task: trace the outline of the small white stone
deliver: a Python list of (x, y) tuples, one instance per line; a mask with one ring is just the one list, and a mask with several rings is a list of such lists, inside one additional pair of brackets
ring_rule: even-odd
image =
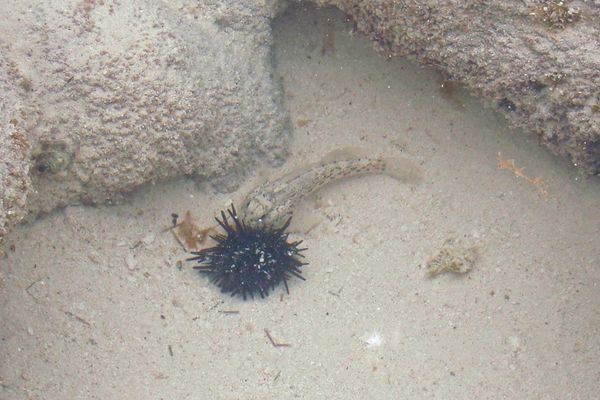
[(153, 233), (148, 233), (142, 240), (142, 242), (147, 246), (153, 243), (156, 237), (157, 236)]
[(129, 270), (133, 270), (136, 268), (137, 264), (137, 260), (136, 260), (134, 255), (130, 253), (131, 254), (128, 254), (125, 260), (126, 262), (127, 267)]
[(515, 352), (519, 350), (521, 346), (521, 339), (517, 336), (512, 336), (508, 338), (508, 342), (512, 348)]
[(375, 331), (371, 332), (373, 333), (363, 335), (362, 340), (365, 344), (367, 348), (372, 349), (380, 347), (383, 345), (383, 338), (379, 332)]

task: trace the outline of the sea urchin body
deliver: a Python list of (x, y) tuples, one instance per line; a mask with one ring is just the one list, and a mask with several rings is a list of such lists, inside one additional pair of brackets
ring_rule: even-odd
[(292, 275), (304, 280), (301, 275), (300, 266), (307, 264), (301, 261), (303, 248), (299, 248), (301, 241), (288, 242), (288, 234), (284, 232), (289, 225), (291, 218), (281, 227), (275, 228), (270, 226), (252, 227), (241, 220), (233, 206), (226, 211), (234, 224), (230, 224), (225, 212), (221, 210), (221, 219), (215, 218), (219, 225), (225, 230), (225, 234), (218, 234), (210, 237), (217, 242), (216, 246), (192, 253), (196, 256), (189, 259), (200, 263), (193, 268), (209, 275), (211, 279), (224, 293), (239, 294), (245, 299), (249, 296), (253, 297), (256, 292), (262, 297), (267, 296), (276, 285), (283, 282), (289, 294), (287, 281)]

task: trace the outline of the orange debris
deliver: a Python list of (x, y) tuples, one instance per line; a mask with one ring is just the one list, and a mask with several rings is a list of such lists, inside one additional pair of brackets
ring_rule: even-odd
[(514, 159), (506, 159), (502, 158), (500, 151), (497, 156), (498, 165), (496, 166), (500, 169), (504, 169), (512, 171), (516, 177), (523, 179), (528, 183), (534, 186), (539, 194), (544, 196), (548, 196), (547, 183), (540, 177), (529, 178), (524, 172), (524, 168), (517, 166)]

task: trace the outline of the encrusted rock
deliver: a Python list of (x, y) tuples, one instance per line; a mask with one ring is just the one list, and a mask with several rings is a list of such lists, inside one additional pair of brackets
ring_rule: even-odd
[(318, 4), (335, 6), (343, 10), (378, 47), (393, 54), (414, 56), (419, 62), (435, 66), (447, 75), (448, 79), (461, 82), (474, 93), (489, 99), (515, 125), (524, 127), (536, 133), (542, 142), (556, 153), (568, 157), (584, 174), (600, 175), (600, 40), (600, 8), (598, 2), (541, 0), (535, 1), (510, 0), (498, 2), (475, 0), (440, 2), (436, 0), (317, 0)]

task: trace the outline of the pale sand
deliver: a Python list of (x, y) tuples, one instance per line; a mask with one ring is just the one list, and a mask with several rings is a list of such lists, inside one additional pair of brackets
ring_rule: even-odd
[[(379, 175), (334, 184), (306, 201), (294, 217), (302, 225), (318, 224), (309, 233), (296, 235), (306, 240), (308, 265), (303, 270), (308, 281), (291, 280), (289, 296), (281, 287), (268, 299), (244, 302), (224, 296), (186, 262), (180, 271), (176, 263), (187, 256), (164, 228), (169, 226), (172, 214), (192, 210), (203, 227), (212, 224), (211, 218), (232, 199), (236, 202), (260, 180), (258, 174), (236, 193), (225, 195), (185, 180), (149, 187), (132, 196), (131, 203), (113, 207), (70, 207), (15, 230), (7, 239), (16, 248), (0, 261), (1, 336), (0, 399), (595, 399), (600, 390), (600, 187), (598, 179), (578, 179), (575, 169), (538, 146), (530, 135), (509, 130), (502, 119), (460, 91), (440, 91), (440, 75), (405, 60), (376, 55), (364, 38), (349, 33), (352, 27), (336, 12), (297, 9), (278, 20), (274, 52), (294, 130), (292, 155), (283, 169), (294, 169), (338, 147), (357, 146), (418, 161), (427, 177), (422, 184), (411, 187)], [(463, 237), (479, 246), (480, 256), (470, 274), (427, 277), (423, 262), (436, 253), (448, 237)], [(514, 161), (530, 178), (539, 177), (548, 185), (546, 196), (535, 185), (498, 166), (497, 154)], [(273, 347), (264, 330), (277, 341), (290, 347)]]

